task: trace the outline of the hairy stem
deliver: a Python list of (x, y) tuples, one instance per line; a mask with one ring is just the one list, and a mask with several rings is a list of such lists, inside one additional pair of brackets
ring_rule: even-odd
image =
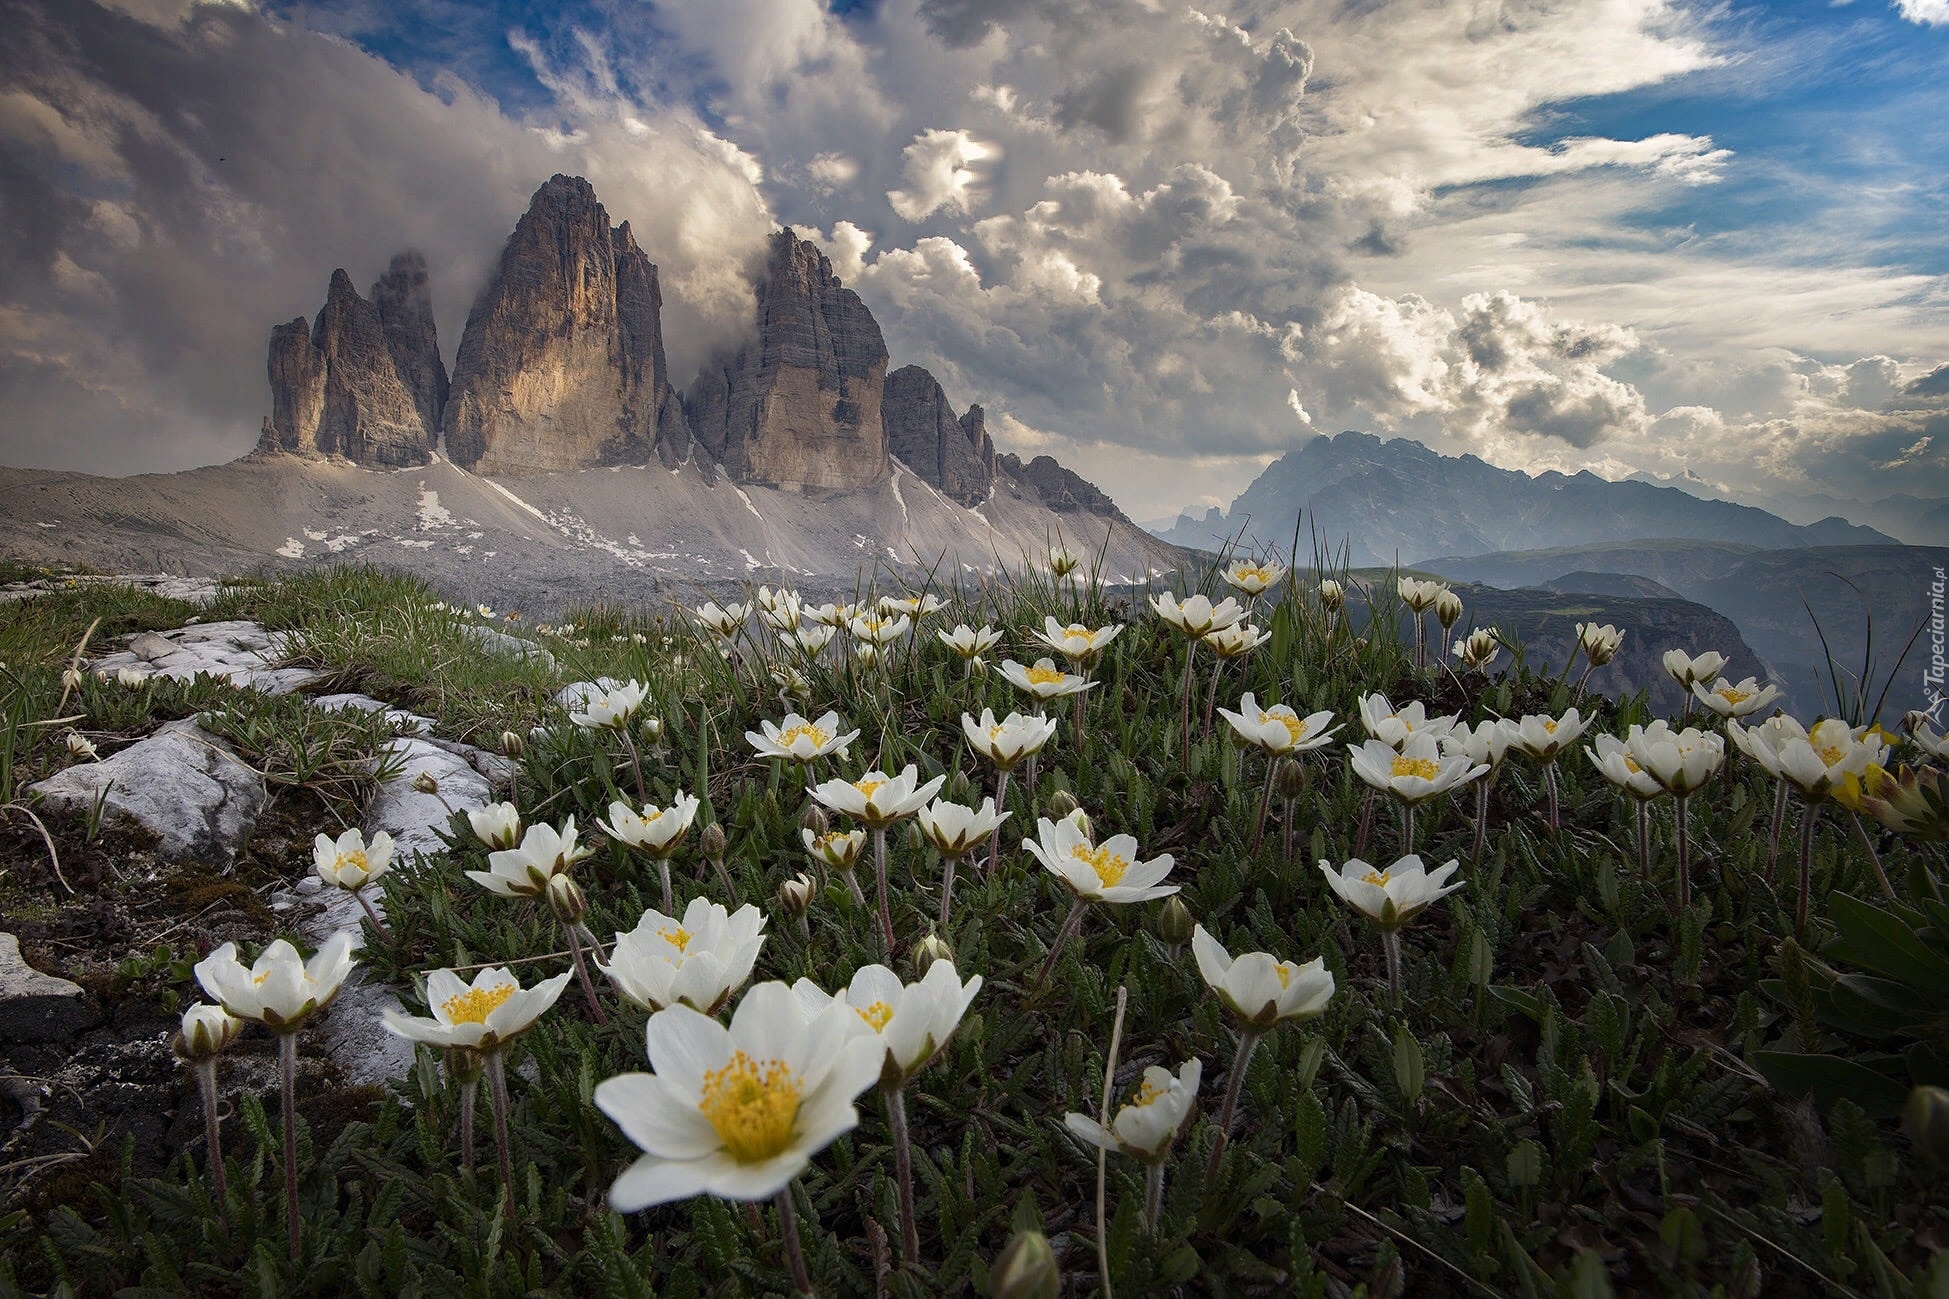
[(1155, 1233), (1158, 1228), (1163, 1204), (1165, 1161), (1161, 1158), (1148, 1165), (1146, 1177), (1146, 1196), (1142, 1224), (1146, 1231)]
[(1770, 886), (1775, 878), (1779, 846), (1787, 816), (1788, 802), (1788, 788), (1786, 780), (1776, 781), (1776, 794), (1768, 847), (1768, 858), (1766, 879)]
[(1250, 854), (1256, 856), (1261, 846), (1266, 822), (1273, 793), (1277, 760), (1269, 757), (1267, 769), (1255, 822), (1253, 838)]
[(1798, 880), (1798, 896), (1796, 906), (1796, 933), (1804, 938), (1808, 918), (1809, 906), (1811, 863), (1815, 828), (1819, 812), (1819, 804), (1808, 799), (1803, 805)]
[(300, 1257), (300, 1221), (297, 1176), (297, 1154), (295, 1097), (297, 1052), (295, 1031), (286, 1031), (279, 1034), (285, 1192), (289, 1257), (294, 1264)]
[(362, 888), (354, 893), (381, 939), (387, 941), (391, 940), (391, 931)]
[(814, 1293), (802, 1250), (790, 1183), (778, 1192), (776, 1199), (783, 1249), (795, 1290), (799, 1294), (811, 1297)]
[[(999, 851), (1001, 828), (999, 823), (991, 832), (988, 848), (987, 873), (991, 878), (999, 869)], [(998, 811), (1005, 810), (1005, 801), (1011, 774), (1008, 768), (998, 769), (996, 784), (995, 804)]]
[(227, 1174), (221, 1148), (218, 1096), (216, 1082), (216, 1060), (212, 1058), (195, 1063), (195, 1071), (203, 1106), (211, 1177), (216, 1200), (221, 1214), (227, 1218)]
[(1221, 1159), (1229, 1139), (1229, 1133), (1251, 1056), (1262, 1034), (1261, 1030), (1254, 1028), (1241, 1029), (1237, 1051), (1218, 1118), (1216, 1139), (1206, 1167), (1205, 1177), (1208, 1182), (1216, 1176)]
[(1038, 980), (1039, 984), (1047, 984), (1051, 976), (1065, 944), (1079, 928), (1087, 905), (1079, 898), (1073, 902), (1071, 909), (1053, 941)]
[(606, 1016), (600, 1005), (588, 971), (587, 964), (575, 923), (564, 922), (561, 927), (567, 942), (581, 987), (595, 1024), (606, 1025)]
[(487, 1054), (485, 1062), (493, 1114), (499, 1172), (505, 1198), (505, 1215), (510, 1229), (515, 1228), (517, 1221), (508, 1122), (509, 1100), (506, 1086), (503, 1051), (495, 1050)]
[(1383, 929), (1382, 934), (1384, 954), (1389, 987), (1390, 1009), (1398, 1010), (1400, 1004), (1403, 967), (1402, 948), (1398, 929)]
[(1689, 798), (1685, 795), (1676, 795), (1675, 800), (1678, 867), (1678, 907), (1681, 914), (1689, 907), (1691, 895), (1689, 822), (1688, 809)]
[(892, 957), (895, 943), (888, 891), (887, 866), (886, 829), (884, 825), (873, 828), (873, 839), (878, 912), (884, 951), (890, 962)]
[(914, 1201), (911, 1146), (903, 1088), (895, 1087), (885, 1092), (890, 1134), (894, 1151), (904, 1256), (909, 1265), (917, 1268), (919, 1263), (919, 1243)]

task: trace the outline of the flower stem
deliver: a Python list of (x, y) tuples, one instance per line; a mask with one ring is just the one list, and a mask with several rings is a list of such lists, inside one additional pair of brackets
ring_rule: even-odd
[(629, 756), (638, 795), (639, 805), (647, 803), (646, 788), (637, 748), (626, 724), (619, 729)]
[(297, 1153), (295, 1096), (297, 1051), (295, 1030), (279, 1033), (279, 1041), (285, 1186), (289, 1256), (294, 1264), (300, 1257), (300, 1223), (297, 1178)]
[(1878, 851), (1868, 834), (1860, 818), (1859, 814), (1850, 809), (1849, 813), (1853, 834), (1865, 853), (1882, 891), (1889, 900), (1894, 901), (1897, 896), (1883, 868)]
[(1544, 764), (1543, 773), (1547, 802), (1547, 816), (1549, 828), (1553, 835), (1560, 830), (1560, 800), (1555, 761), (1552, 759)]
[(1402, 807), (1402, 856), (1414, 853), (1415, 831), (1415, 807), (1413, 803), (1403, 802)]
[(1476, 818), (1475, 831), (1471, 857), (1471, 869), (1479, 866), (1486, 842), (1486, 834), (1489, 806), (1489, 794), (1490, 782), (1495, 773), (1493, 771), (1476, 783)]
[(606, 1025), (606, 1016), (600, 1005), (588, 971), (586, 961), (576, 927), (573, 923), (562, 923), (561, 928), (568, 944), (580, 984), (592, 1016), (597, 1025)]
[(1815, 826), (1819, 811), (1819, 803), (1809, 800), (1803, 803), (1798, 882), (1799, 886), (1796, 907), (1796, 933), (1804, 937), (1808, 918), (1811, 864)]
[(668, 857), (659, 857), (657, 861), (661, 885), (662, 899), (662, 910), (666, 916), (675, 916), (674, 897)]
[(1399, 929), (1383, 929), (1382, 938), (1389, 988), (1390, 1010), (1398, 1010), (1400, 1004), (1403, 961)]
[(1675, 795), (1678, 868), (1678, 906), (1681, 914), (1689, 907), (1691, 895), (1688, 795)]
[(1277, 760), (1269, 756), (1267, 769), (1256, 819), (1250, 855), (1256, 856), (1260, 849), (1273, 792)]
[(1415, 653), (1415, 668), (1418, 674), (1423, 668), (1425, 659), (1425, 619), (1423, 611), (1414, 611)]
[[(1100, 1281), (1105, 1299), (1112, 1299), (1107, 1232), (1106, 1194), (1107, 1174), (1107, 1150), (1099, 1146), (1097, 1152), (1096, 1197), (1095, 1201), (1096, 1249)], [(1111, 1117), (1111, 1097), (1120, 1050), (1128, 998), (1127, 986), (1119, 985), (1109, 1051), (1106, 1059), (1098, 1124), (1107, 1128)]]
[(1210, 737), (1215, 710), (1215, 703), (1224, 664), (1222, 659), (1215, 664), (1208, 692), (1203, 717), (1201, 737)]
[(1640, 875), (1642, 880), (1648, 881), (1650, 877), (1649, 836), (1649, 801), (1641, 799), (1636, 800), (1637, 843)]
[[(991, 877), (997, 872), (999, 865), (1000, 824), (991, 831), (988, 849), (987, 874)], [(1008, 768), (1000, 768), (997, 775), (995, 800), (997, 810), (1005, 810), (1005, 801), (1011, 773)]]
[(1078, 691), (1072, 697), (1072, 743), (1079, 751), (1084, 734), (1085, 710), (1085, 698), (1088, 691)]
[(1196, 640), (1186, 639), (1186, 661), (1180, 691), (1181, 731), (1181, 761), (1184, 770), (1188, 773), (1190, 769), (1190, 703), (1192, 688)]
[(951, 900), (957, 857), (943, 855), (942, 862), (943, 871), (941, 905), (939, 919), (939, 927), (943, 932), (948, 928), (951, 910)]
[(382, 940), (390, 941), (392, 936), (388, 926), (378, 913), (371, 901), (362, 890), (355, 891), (354, 896), (358, 899), (371, 923)]
[(1039, 753), (1032, 753), (1027, 756), (1023, 790), (1025, 798), (1025, 806), (1026, 818), (1032, 820), (1035, 815), (1038, 784), (1038, 773)]
[(472, 1170), (474, 1166), (474, 1142), (475, 1108), (478, 1078), (471, 1078), (462, 1083), (460, 1102), (459, 1126), (460, 1132), (460, 1155), (462, 1167)]
[(1205, 1171), (1207, 1183), (1215, 1177), (1228, 1141), (1229, 1132), (1251, 1056), (1262, 1034), (1257, 1028), (1241, 1029), (1237, 1051), (1218, 1118), (1216, 1140)]
[(1294, 859), (1296, 825), (1295, 824), (1297, 799), (1288, 798), (1284, 800), (1282, 819), (1282, 842), (1283, 858), (1286, 864), (1290, 866)]
[(221, 1148), (218, 1095), (216, 1085), (216, 1060), (212, 1058), (195, 1063), (195, 1071), (203, 1104), (211, 1179), (220, 1214), (227, 1218), (227, 1174)]
[(1038, 980), (1039, 984), (1047, 985), (1064, 946), (1081, 925), (1086, 905), (1080, 898), (1073, 902), (1071, 909), (1054, 939)]
[(802, 1250), (790, 1184), (778, 1191), (776, 1201), (780, 1222), (781, 1237), (787, 1264), (792, 1276), (795, 1292), (811, 1297), (814, 1293)]
[(496, 1050), (487, 1053), (485, 1063), (493, 1112), (499, 1171), (505, 1197), (505, 1215), (510, 1229), (514, 1228), (517, 1223), (508, 1123), (509, 1100), (506, 1086), (503, 1051)]
[(903, 1088), (896, 1087), (885, 1091), (889, 1127), (894, 1153), (904, 1256), (909, 1266), (919, 1267), (919, 1241), (914, 1202), (911, 1145)]
[(1364, 858), (1368, 839), (1372, 812), (1376, 795), (1371, 787), (1363, 799), (1361, 814), (1353, 856)]
[(1787, 815), (1788, 793), (1787, 781), (1776, 781), (1776, 794), (1772, 824), (1769, 837), (1768, 860), (1766, 879), (1769, 885), (1775, 880), (1779, 845)]
[(868, 909), (869, 905), (856, 876), (856, 871), (848, 870), (843, 873), (845, 881), (856, 904), (862, 909)]
[(884, 950), (888, 960), (892, 958), (895, 943), (888, 892), (886, 849), (886, 830), (883, 825), (874, 827), (873, 836), (878, 911)]
[(1165, 1164), (1163, 1159), (1159, 1158), (1148, 1166), (1146, 1177), (1146, 1197), (1142, 1224), (1146, 1231), (1155, 1233), (1158, 1229), (1163, 1201)]

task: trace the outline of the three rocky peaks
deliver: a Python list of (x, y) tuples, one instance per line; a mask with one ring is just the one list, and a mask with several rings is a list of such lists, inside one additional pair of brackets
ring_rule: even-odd
[(887, 373), (889, 356), (877, 323), (857, 294), (843, 286), (818, 248), (786, 229), (774, 233), (758, 297), (756, 334), (735, 355), (707, 366), (686, 398), (669, 381), (661, 329), (658, 272), (625, 223), (615, 228), (587, 180), (557, 174), (537, 190), (468, 316), (450, 379), (438, 351), (425, 260), (402, 252), (364, 298), (343, 270), (333, 272), (325, 305), (308, 328), (302, 317), (272, 329), (268, 363), (273, 405), (257, 449), (387, 468), (426, 463), (441, 445), (452, 462), (484, 475), (558, 472), (604, 465), (708, 460), (742, 483), (847, 491), (886, 481), (894, 458), (953, 501), (972, 507), (987, 499), (998, 471), (1018, 479), (1053, 509), (1118, 516), (1108, 497), (1046, 456), (1028, 463), (996, 453), (979, 404), (957, 416), (936, 378), (917, 365)]

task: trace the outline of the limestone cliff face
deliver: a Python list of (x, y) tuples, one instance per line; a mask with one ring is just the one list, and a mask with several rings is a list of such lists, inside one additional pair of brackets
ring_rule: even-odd
[(438, 346), (427, 267), (424, 256), (414, 250), (394, 255), (386, 273), (374, 284), (370, 295), (378, 312), (387, 345), (400, 380), (411, 395), (429, 437), (438, 430), (450, 383)]
[(921, 366), (906, 366), (886, 376), (882, 410), (889, 453), (949, 498), (967, 506), (979, 505), (991, 491), (995, 469), (995, 450), (985, 430), (985, 417), (980, 405), (972, 406), (964, 416), (956, 417), (938, 381)]
[(773, 235), (765, 280), (759, 290), (757, 337), (724, 365), (706, 369), (688, 402), (698, 439), (736, 479), (826, 489), (852, 489), (884, 480), (889, 472), (882, 405), (888, 353), (876, 321), (855, 293), (843, 287), (818, 247), (785, 229)]
[[(418, 401), (402, 379), (377, 306), (359, 294), (344, 269), (333, 272), (325, 304), (307, 335), (302, 318), (274, 328), (267, 362), (273, 397), (273, 414), (266, 423), (258, 447), (313, 457), (341, 456), (359, 464), (385, 467), (424, 464), (430, 457), (433, 440)], [(431, 330), (430, 311), (425, 328)]]
[(504, 249), (497, 269), (470, 312), (459, 348), (442, 421), (448, 454), (455, 462), (484, 473), (550, 472), (645, 460), (652, 452), (673, 464), (689, 451), (689, 430), (667, 376), (660, 322), (661, 299), (656, 268), (636, 244), (627, 222), (615, 229), (587, 180), (557, 174), (538, 189)]
[(1094, 485), (1048, 456), (1038, 456), (1026, 463), (1013, 454), (1003, 454), (997, 458), (997, 468), (1024, 483), (1051, 509), (1059, 513), (1087, 513), (1128, 523), (1127, 519), (1110, 498)]

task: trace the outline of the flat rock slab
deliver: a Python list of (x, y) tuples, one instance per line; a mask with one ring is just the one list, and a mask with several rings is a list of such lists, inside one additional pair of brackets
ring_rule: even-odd
[[(417, 737), (400, 737), (382, 750), (381, 760), (394, 760), (400, 773), (380, 783), (367, 807), (364, 826), (367, 835), (383, 831), (393, 836), (396, 856), (403, 860), (416, 854), (444, 852), (447, 846), (438, 833), (448, 825), (452, 811), (465, 812), (495, 801), (494, 785), (464, 755)], [(421, 793), (413, 783), (424, 774), (437, 782), (438, 794)]]
[[(372, 1086), (405, 1076), (414, 1064), (414, 1044), (385, 1030), (382, 1017), (385, 1010), (405, 1011), (393, 987), (356, 968), (318, 1022), (326, 1052), (352, 1086)], [(325, 885), (314, 874), (273, 895), (269, 905), (277, 912), (303, 911), (298, 927), (308, 943), (317, 947), (341, 929), (358, 933), (365, 911), (350, 893)], [(383, 904), (375, 889), (372, 901), (383, 916)]]
[(48, 806), (84, 817), (102, 800), (102, 823), (109, 828), (133, 828), (155, 836), (163, 859), (231, 866), (268, 800), (261, 776), (222, 740), (202, 730), (191, 719), (168, 722), (154, 734), (100, 762), (75, 764), (30, 787)]
[(62, 1041), (98, 1022), (100, 1015), (85, 990), (69, 980), (46, 974), (27, 965), (21, 954), (17, 937), (10, 933), (0, 932), (0, 1042), (21, 1043)]
[(430, 738), (434, 728), (432, 720), (404, 709), (396, 708), (370, 696), (356, 693), (341, 693), (313, 697), (311, 703), (317, 707), (330, 710), (351, 708), (370, 713), (383, 713), (401, 732)]
[(218, 678), (234, 685), (275, 695), (289, 693), (321, 679), (321, 674), (307, 669), (275, 666), (283, 656), (277, 637), (253, 621), (233, 620), (191, 625), (168, 632), (142, 632), (131, 639), (128, 649), (101, 657), (92, 663), (97, 673), (111, 675), (125, 669), (184, 681), (202, 674)]
[(86, 587), (109, 585), (130, 587), (167, 598), (198, 604), (207, 604), (215, 600), (219, 586), (211, 580), (167, 575), (74, 575), (39, 579), (0, 586), (0, 602), (37, 597), (49, 593)]
[(473, 623), (461, 623), (458, 628), (459, 632), (489, 651), (508, 654), (518, 658), (533, 658), (552, 672), (556, 666), (556, 661), (552, 653), (546, 648), (496, 629)]

